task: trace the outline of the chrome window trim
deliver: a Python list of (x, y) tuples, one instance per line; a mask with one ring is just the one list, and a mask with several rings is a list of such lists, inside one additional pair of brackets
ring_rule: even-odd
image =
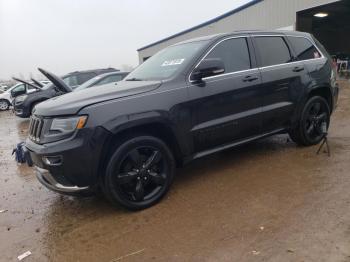
[(293, 62), (279, 64), (267, 66), (253, 68), (245, 70), (243, 70), (212, 76), (203, 78), (203, 80), (207, 80), (214, 79), (219, 77), (232, 75), (251, 71), (259, 69), (260, 70), (287, 65), (295, 64), (297, 63), (310, 61), (321, 60), (325, 58), (326, 58), (319, 48), (307, 37), (305, 36), (301, 36), (286, 34), (253, 34), (249, 35), (245, 35), (229, 37), (221, 40), (212, 47), (203, 57), (196, 65), (192, 70), (188, 77), (188, 81), (191, 83), (196, 82), (190, 79), (193, 72), (198, 66), (207, 56), (217, 45), (224, 41), (231, 39), (239, 38), (258, 37), (292, 37), (303, 38), (310, 42), (317, 50), (321, 55), (321, 57), (295, 61)]
[(213, 79), (224, 76), (231, 76), (229, 75), (239, 74), (252, 71), (257, 71), (258, 73), (258, 68), (252, 68), (250, 69), (237, 71), (223, 74), (211, 76), (203, 78), (203, 80), (208, 80)]
[(262, 70), (264, 69), (278, 67), (284, 66), (291, 65), (307, 61), (316, 60), (321, 60), (325, 58), (323, 57), (319, 57), (321, 58), (316, 58), (304, 60), (296, 61), (287, 63), (272, 65), (270, 66), (258, 67), (258, 69)]

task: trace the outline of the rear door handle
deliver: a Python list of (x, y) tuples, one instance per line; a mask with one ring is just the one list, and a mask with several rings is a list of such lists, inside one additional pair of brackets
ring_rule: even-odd
[(300, 72), (304, 70), (304, 67), (302, 66), (298, 66), (293, 68), (293, 72)]
[(244, 76), (243, 82), (250, 82), (255, 81), (259, 79), (258, 77), (250, 76), (246, 76), (245, 78)]

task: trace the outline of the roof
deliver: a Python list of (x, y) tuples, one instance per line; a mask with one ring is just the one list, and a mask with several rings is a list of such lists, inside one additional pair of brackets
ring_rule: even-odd
[(148, 48), (153, 46), (164, 42), (171, 39), (190, 32), (206, 26), (219, 21), (225, 18), (241, 11), (258, 3), (264, 1), (262, 0), (251, 0), (251, 1), (239, 7), (210, 20), (193, 27), (170, 36), (158, 41), (145, 46), (138, 49), (137, 51), (141, 51)]
[(235, 31), (223, 33), (209, 35), (193, 38), (178, 42), (169, 46), (174, 46), (199, 41), (212, 40), (216, 40), (223, 37), (232, 36), (236, 36), (251, 35), (249, 34), (256, 35), (289, 35), (304, 36), (308, 36), (311, 34), (304, 32), (296, 31), (276, 30), (235, 30)]
[(67, 75), (70, 75), (80, 73), (85, 73), (96, 72), (100, 73), (105, 71), (106, 73), (109, 72), (115, 72), (120, 71), (120, 70), (113, 68), (110, 67), (108, 68), (93, 69), (87, 70), (81, 70), (68, 73)]

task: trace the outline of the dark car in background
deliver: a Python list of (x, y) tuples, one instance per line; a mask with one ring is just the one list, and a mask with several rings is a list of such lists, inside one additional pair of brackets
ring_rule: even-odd
[[(70, 89), (62, 89), (61, 86), (57, 86), (53, 83), (45, 86), (30, 93), (20, 92), (11, 92), (11, 94), (14, 99), (13, 103), (15, 115), (19, 117), (24, 118), (30, 117), (32, 111), (35, 106), (40, 103), (44, 101), (53, 97), (62, 95), (73, 90), (90, 79), (102, 74), (110, 72), (115, 72), (120, 70), (112, 68), (107, 68), (105, 69), (100, 69), (81, 71), (76, 71), (63, 76), (60, 80)], [(45, 71), (41, 69), (41, 72), (45, 74)]]
[(133, 210), (146, 208), (156, 203), (166, 194), (173, 180), (176, 166), (204, 156), (274, 134), (288, 133), (295, 143), (305, 146), (317, 144), (323, 139), (330, 122), (330, 116), (337, 104), (338, 92), (335, 69), (330, 56), (319, 42), (309, 34), (297, 32), (261, 31), (241, 31), (232, 33), (198, 38), (173, 45), (157, 53), (138, 67), (116, 86), (112, 84), (72, 93), (52, 99), (37, 106), (31, 119), (26, 146), (36, 167), (38, 180), (49, 189), (65, 194), (81, 195), (100, 189), (111, 202)]

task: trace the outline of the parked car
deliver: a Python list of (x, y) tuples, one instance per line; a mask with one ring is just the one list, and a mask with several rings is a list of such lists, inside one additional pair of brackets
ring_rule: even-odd
[(2, 93), (6, 91), (6, 90), (10, 88), (6, 85), (0, 84), (0, 92), (2, 92)]
[(204, 156), (274, 134), (287, 133), (298, 144), (305, 146), (317, 144), (322, 140), (330, 121), (330, 116), (337, 104), (338, 90), (331, 58), (321, 44), (309, 34), (297, 32), (259, 31), (240, 31), (233, 33), (204, 37), (186, 41), (169, 47), (154, 55), (129, 74), (116, 88), (113, 84), (97, 88), (75, 92), (42, 103), (36, 107), (30, 122), (29, 136), (26, 146), (36, 167), (38, 180), (48, 188), (59, 193), (79, 195), (95, 191), (100, 188), (111, 202), (133, 210), (146, 208), (158, 202), (168, 191), (174, 176), (176, 166)]
[(130, 72), (111, 72), (113, 73), (108, 73), (100, 75), (97, 76), (93, 78), (76, 88), (74, 91), (84, 90), (84, 89), (98, 86), (102, 86), (111, 83), (115, 83), (120, 81), (124, 79), (129, 73)]
[(12, 104), (12, 100), (11, 93), (12, 91), (16, 92), (18, 91), (29, 94), (35, 91), (35, 88), (30, 84), (32, 83), (17, 83), (2, 93), (0, 95), (0, 111), (4, 111), (9, 109)]
[[(47, 85), (36, 91), (29, 94), (22, 92), (12, 92), (12, 96), (15, 98), (14, 103), (14, 109), (16, 116), (24, 118), (30, 117), (32, 111), (36, 105), (50, 98), (62, 95), (73, 90), (82, 84), (94, 77), (108, 72), (114, 72), (119, 70), (112, 68), (105, 69), (101, 69), (82, 71), (76, 71), (63, 76), (61, 81), (64, 86), (68, 87), (68, 89), (63, 89), (59, 87), (55, 86), (55, 83)], [(38, 69), (46, 76), (47, 71), (42, 69)]]

